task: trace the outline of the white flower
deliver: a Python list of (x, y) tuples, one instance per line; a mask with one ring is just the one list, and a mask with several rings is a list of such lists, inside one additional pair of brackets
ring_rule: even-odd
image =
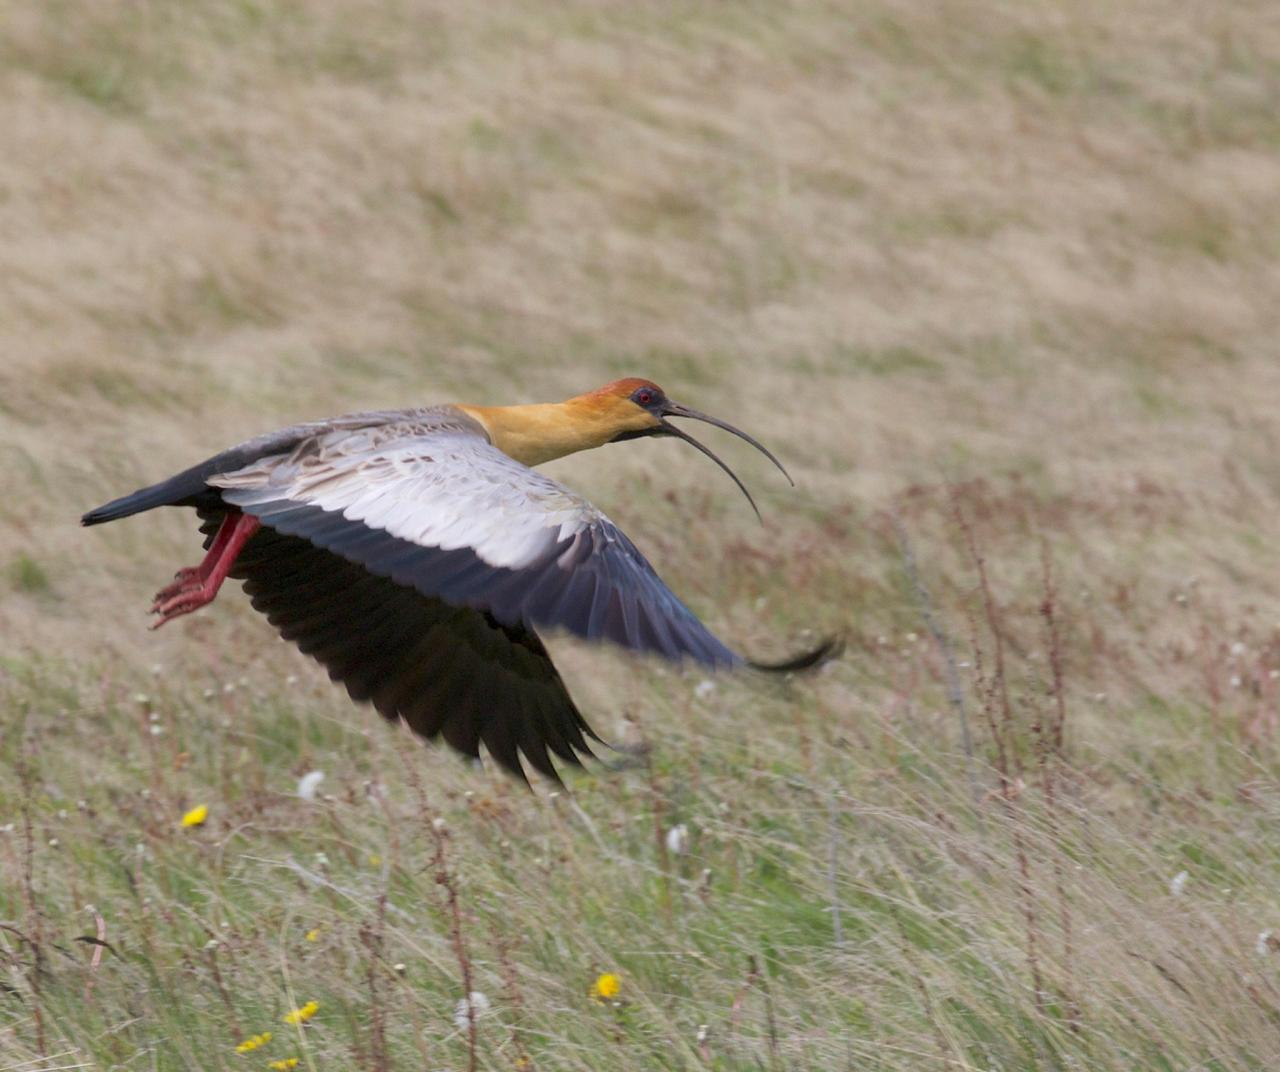
[(319, 785), (325, 779), (325, 772), (318, 770), (312, 770), (302, 776), (299, 780), (297, 786), (297, 794), (299, 798), (309, 801), (314, 799)]
[(1176, 897), (1182, 895), (1187, 882), (1189, 878), (1189, 872), (1183, 869), (1171, 879), (1169, 885), (1169, 891), (1171, 895)]
[(696, 697), (701, 700), (705, 700), (714, 692), (716, 687), (714, 682), (709, 679), (702, 679), (695, 688), (694, 692)]
[(492, 1007), (489, 999), (482, 992), (472, 991), (468, 998), (459, 999), (455, 1007), (453, 1021), (458, 1030), (468, 1031), (472, 1018), (477, 1020)]
[(688, 851), (689, 835), (687, 826), (682, 823), (673, 827), (667, 832), (665, 840), (667, 851), (675, 855), (683, 855)]
[(1258, 934), (1255, 949), (1258, 956), (1266, 956), (1270, 954), (1274, 948), (1272, 934), (1272, 930), (1263, 930)]
[(1244, 643), (1237, 641), (1231, 645), (1230, 652), (1232, 656), (1238, 657), (1244, 654), (1246, 650), (1246, 647)]

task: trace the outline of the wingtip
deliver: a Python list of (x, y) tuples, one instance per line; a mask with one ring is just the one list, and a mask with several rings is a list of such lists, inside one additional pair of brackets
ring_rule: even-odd
[(792, 673), (813, 670), (838, 657), (844, 651), (845, 643), (842, 635), (836, 634), (825, 638), (814, 648), (804, 651), (783, 661), (765, 663), (752, 660), (747, 660), (747, 665), (754, 670), (769, 673)]

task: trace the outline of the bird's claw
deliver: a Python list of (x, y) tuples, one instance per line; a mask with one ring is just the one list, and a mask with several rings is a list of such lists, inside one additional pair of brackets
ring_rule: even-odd
[(173, 619), (192, 612), (210, 603), (216, 594), (208, 591), (197, 569), (185, 569), (180, 571), (174, 583), (159, 591), (154, 598), (150, 613), (161, 616), (159, 620), (150, 626), (153, 631)]
[(193, 594), (189, 596), (179, 596), (153, 606), (151, 613), (160, 615), (159, 619), (150, 626), (151, 631), (157, 629), (171, 620), (199, 609), (212, 601), (201, 594)]
[(199, 589), (203, 584), (198, 568), (190, 567), (178, 571), (174, 577), (174, 581), (157, 592), (154, 598), (152, 610), (155, 613), (160, 604), (181, 594)]

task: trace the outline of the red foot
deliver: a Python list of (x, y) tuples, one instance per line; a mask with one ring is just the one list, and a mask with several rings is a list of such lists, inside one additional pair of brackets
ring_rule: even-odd
[(237, 556), (260, 526), (260, 522), (254, 517), (232, 509), (224, 518), (204, 559), (198, 567), (190, 567), (179, 570), (173, 582), (157, 593), (150, 612), (161, 616), (150, 628), (155, 629), (176, 618), (196, 610), (213, 601)]
[(153, 606), (153, 612), (160, 603), (173, 597), (183, 591), (191, 587), (193, 583), (198, 586), (202, 579), (201, 567), (187, 567), (179, 570), (175, 575), (174, 582), (157, 592)]
[(151, 608), (151, 613), (161, 615), (160, 619), (150, 627), (156, 629), (172, 619), (196, 610), (215, 599), (219, 585), (211, 584), (200, 577), (193, 569), (189, 578), (181, 579), (158, 592)]

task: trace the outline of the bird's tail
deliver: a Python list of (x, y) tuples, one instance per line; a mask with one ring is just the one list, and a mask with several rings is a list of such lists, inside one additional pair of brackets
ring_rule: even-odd
[(209, 491), (204, 481), (209, 474), (207, 464), (184, 471), (166, 480), (114, 500), (87, 512), (81, 518), (81, 525), (89, 526), (119, 519), (161, 506), (183, 504)]

